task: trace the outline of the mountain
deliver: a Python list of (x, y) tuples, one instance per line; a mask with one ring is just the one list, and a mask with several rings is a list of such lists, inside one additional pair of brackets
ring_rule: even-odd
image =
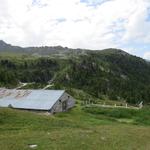
[(136, 103), (141, 101), (150, 102), (150, 67), (150, 63), (148, 63), (144, 60), (138, 57), (130, 55), (123, 51), (115, 49), (108, 50), (100, 51), (90, 53), (86, 56), (81, 57), (76, 61), (70, 61), (70, 66), (63, 72), (61, 74), (58, 78), (58, 82), (68, 87), (72, 87), (83, 90), (93, 95), (102, 99), (108, 98), (110, 99), (127, 101), (132, 103)]
[(5, 41), (0, 40), (0, 53), (6, 53), (4, 52), (8, 53), (6, 52), (13, 53), (19, 53), (17, 52), (21, 53), (25, 53), (24, 49), (18, 46), (13, 46), (4, 42)]
[[(0, 57), (0, 86), (15, 87), (21, 82), (25, 82), (29, 83), (33, 82), (42, 84), (53, 83), (53, 88), (78, 89), (82, 90), (87, 93), (91, 95), (100, 99), (108, 99), (122, 101), (126, 101), (130, 103), (138, 103), (143, 100), (146, 104), (150, 102), (150, 63), (143, 59), (129, 54), (119, 49), (107, 49), (99, 51), (98, 50), (92, 51), (88, 50), (64, 48), (60, 46), (54, 47), (37, 47), (23, 48), (9, 45), (2, 41), (0, 41), (0, 52), (11, 52), (17, 55), (18, 53), (25, 54), (30, 54), (25, 56), (11, 57)], [(35, 57), (35, 54), (37, 54), (45, 57)], [(59, 58), (58, 55), (64, 56)], [(34, 57), (30, 56), (34, 54)]]
[(34, 55), (32, 56), (36, 55), (40, 56), (55, 55), (53, 56), (58, 55), (63, 55), (61, 56), (68, 55), (72, 55), (70, 54), (77, 55), (82, 54), (87, 51), (80, 49), (72, 49), (65, 47), (59, 46), (55, 46), (47, 47), (49, 46), (35, 47), (28, 47), (24, 48), (17, 46), (13, 46), (4, 42), (5, 41), (0, 40), (0, 53), (11, 53), (15, 54), (17, 53), (21, 54)]

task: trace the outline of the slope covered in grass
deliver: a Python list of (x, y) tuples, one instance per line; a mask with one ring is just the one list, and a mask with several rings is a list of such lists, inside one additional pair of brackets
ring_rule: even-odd
[(68, 112), (64, 113), (57, 114), (53, 116), (48, 116), (31, 112), (7, 109), (0, 109), (0, 149), (5, 150), (29, 150), (29, 144), (36, 144), (38, 150), (54, 149), (61, 150), (92, 150), (100, 150), (98, 149), (107, 150), (134, 150), (132, 149), (141, 150), (149, 150), (150, 144), (150, 126), (144, 124), (140, 126), (140, 123), (135, 124), (131, 122), (127, 123), (120, 122), (116, 120), (116, 116), (111, 117), (107, 115), (107, 113), (102, 115), (97, 113), (91, 113), (87, 112), (79, 106)]

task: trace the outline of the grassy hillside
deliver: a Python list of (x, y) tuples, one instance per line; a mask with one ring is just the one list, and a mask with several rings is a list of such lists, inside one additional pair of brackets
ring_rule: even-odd
[[(117, 109), (110, 111), (110, 110), (83, 108), (79, 104), (75, 108), (68, 112), (64, 113), (57, 114), (53, 116), (49, 116), (23, 111), (7, 109), (0, 109), (0, 149), (5, 150), (29, 150), (29, 144), (37, 144), (37, 150), (53, 149), (62, 150), (70, 149), (75, 150), (100, 150), (98, 149), (107, 150), (134, 150), (132, 149), (141, 150), (149, 150), (150, 144), (149, 139), (150, 141), (150, 117), (149, 119), (150, 110), (147, 109), (141, 110), (141, 112), (133, 112), (130, 110), (117, 111)], [(132, 113), (133, 116), (127, 116)], [(146, 116), (142, 121), (142, 117)], [(137, 113), (141, 114), (137, 116)]]

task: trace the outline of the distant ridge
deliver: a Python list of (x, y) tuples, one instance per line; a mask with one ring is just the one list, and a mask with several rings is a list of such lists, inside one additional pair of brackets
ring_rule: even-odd
[(0, 40), (0, 53), (15, 53), (28, 54), (32, 55), (37, 54), (43, 56), (51, 55), (55, 54), (53, 55), (58, 54), (71, 54), (69, 53), (78, 54), (76, 55), (84, 53), (86, 51), (82, 49), (74, 49), (66, 47), (58, 46), (49, 46), (33, 47), (25, 47), (25, 48), (17, 46), (14, 46), (10, 44), (8, 44), (2, 40)]
[(101, 50), (101, 53), (105, 53), (116, 54), (128, 55), (130, 54), (120, 49), (110, 48), (108, 49)]
[(33, 47), (25, 47), (25, 48), (17, 46), (14, 46), (10, 44), (8, 44), (2, 40), (0, 40), (0, 53), (6, 53), (4, 52), (11, 53), (18, 53), (23, 54), (38, 55), (42, 56), (53, 55), (59, 55), (57, 54), (63, 55), (61, 54), (66, 55), (72, 54), (76, 55), (80, 55), (90, 53), (97, 53), (110, 54), (114, 54), (129, 55), (128, 53), (120, 49), (111, 48), (102, 50), (93, 50), (83, 49), (77, 48), (79, 49), (74, 49), (66, 47), (58, 46), (49, 46)]
[(20, 53), (24, 53), (24, 49), (21, 47), (17, 46), (13, 46), (10, 44), (8, 44), (2, 40), (0, 40), (0, 52), (5, 52), (18, 53), (19, 52)]

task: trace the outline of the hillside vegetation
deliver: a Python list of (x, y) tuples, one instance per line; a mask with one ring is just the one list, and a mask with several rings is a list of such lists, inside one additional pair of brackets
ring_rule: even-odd
[[(93, 108), (95, 109), (80, 107), (82, 106), (78, 105), (74, 108), (68, 112), (57, 114), (53, 116), (48, 116), (31, 112), (7, 109), (0, 109), (0, 149), (5, 150), (30, 150), (29, 145), (37, 145), (37, 150), (44, 150), (48, 149), (61, 150), (78, 150), (100, 150), (98, 149), (107, 150), (145, 150), (149, 150), (150, 144), (149, 140), (150, 138), (150, 117), (149, 119), (150, 113), (149, 109), (143, 109), (139, 111), (123, 109), (123, 110), (112, 109), (112, 110)], [(129, 115), (132, 114), (132, 116)]]
[(115, 49), (108, 49), (100, 51), (95, 51), (75, 49), (64, 48), (59, 46), (57, 47), (41, 47), (27, 48), (15, 47), (5, 43), (1, 40), (0, 45), (0, 87), (7, 87), (11, 88), (19, 86), (19, 82), (28, 83), (33, 83), (25, 88), (41, 88), (47, 84), (52, 84), (51, 88), (60, 89), (66, 89), (71, 92), (73, 88), (81, 90), (85, 92), (93, 97), (98, 98), (103, 100), (108, 99), (121, 101), (136, 104), (142, 101), (146, 103), (150, 103), (150, 63), (138, 57), (129, 54), (121, 50)]

